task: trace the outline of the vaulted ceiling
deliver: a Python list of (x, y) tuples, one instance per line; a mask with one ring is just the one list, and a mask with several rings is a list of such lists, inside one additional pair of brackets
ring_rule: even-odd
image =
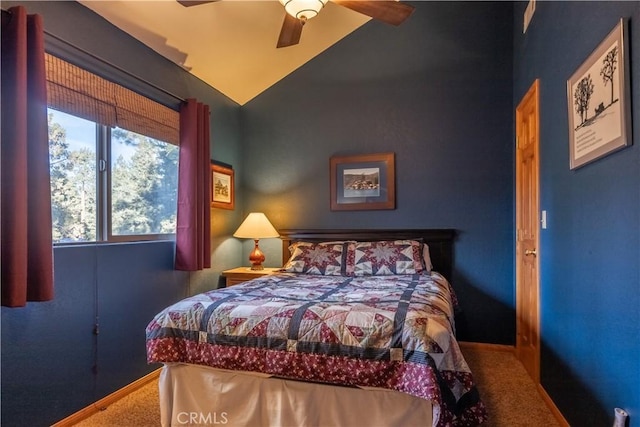
[(367, 22), (369, 17), (329, 2), (316, 17), (306, 22), (299, 45), (276, 49), (276, 45), (285, 14), (283, 6), (276, 0), (249, 1), (241, 0), (224, 0), (185, 8), (174, 0), (101, 1), (79, 0), (79, 2), (168, 59), (179, 65), (241, 105), (247, 102), (320, 53)]

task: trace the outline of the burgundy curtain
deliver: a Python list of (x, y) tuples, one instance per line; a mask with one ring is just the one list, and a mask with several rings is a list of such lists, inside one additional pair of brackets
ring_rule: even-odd
[(179, 167), (175, 269), (179, 270), (194, 271), (211, 267), (210, 242), (210, 186), (209, 107), (193, 99), (189, 99), (181, 106), (180, 117), (180, 144)]
[(1, 55), (1, 101), (2, 105), (1, 132), (1, 202), (1, 305), (15, 307), (25, 306), (27, 301), (45, 301), (53, 299), (53, 262), (47, 116), (47, 105), (45, 75), (43, 22), (39, 15), (27, 15), (24, 7), (17, 6), (2, 14)]

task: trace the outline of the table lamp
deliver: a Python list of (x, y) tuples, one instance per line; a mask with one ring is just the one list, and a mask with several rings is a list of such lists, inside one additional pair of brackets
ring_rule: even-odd
[(279, 234), (267, 218), (264, 213), (258, 212), (253, 212), (248, 215), (233, 235), (234, 237), (241, 238), (249, 238), (254, 239), (255, 245), (253, 250), (250, 254), (249, 259), (252, 265), (250, 270), (263, 270), (262, 262), (265, 260), (265, 255), (260, 249), (258, 243), (260, 238), (270, 238), (279, 237)]

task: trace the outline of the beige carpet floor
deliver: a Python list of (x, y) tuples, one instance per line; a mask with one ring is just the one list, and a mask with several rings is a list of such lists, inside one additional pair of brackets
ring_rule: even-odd
[(466, 360), (474, 376), (481, 398), (486, 405), (489, 416), (489, 422), (485, 426), (498, 427), (555, 427), (560, 425), (556, 420), (542, 399), (534, 383), (522, 365), (512, 352), (487, 350), (463, 347), (462, 349)]
[[(511, 352), (463, 346), (463, 353), (473, 373), (482, 399), (487, 407), (490, 419), (485, 426), (490, 427), (553, 427), (559, 425), (541, 398), (535, 386), (522, 365)], [(76, 425), (82, 427), (156, 427), (160, 425), (157, 381), (153, 381), (123, 398), (100, 412)]]

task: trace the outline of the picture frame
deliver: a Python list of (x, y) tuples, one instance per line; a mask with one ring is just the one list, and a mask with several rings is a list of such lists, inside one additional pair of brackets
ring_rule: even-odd
[(570, 170), (578, 168), (632, 144), (631, 129), (631, 120), (628, 45), (628, 19), (622, 18), (615, 27), (567, 81), (567, 89), (569, 132)]
[(385, 153), (347, 156), (335, 156), (330, 158), (330, 206), (332, 211), (375, 210), (395, 209), (395, 153)]
[(232, 210), (235, 208), (235, 196), (234, 171), (231, 167), (223, 166), (215, 163), (211, 163), (211, 207)]

